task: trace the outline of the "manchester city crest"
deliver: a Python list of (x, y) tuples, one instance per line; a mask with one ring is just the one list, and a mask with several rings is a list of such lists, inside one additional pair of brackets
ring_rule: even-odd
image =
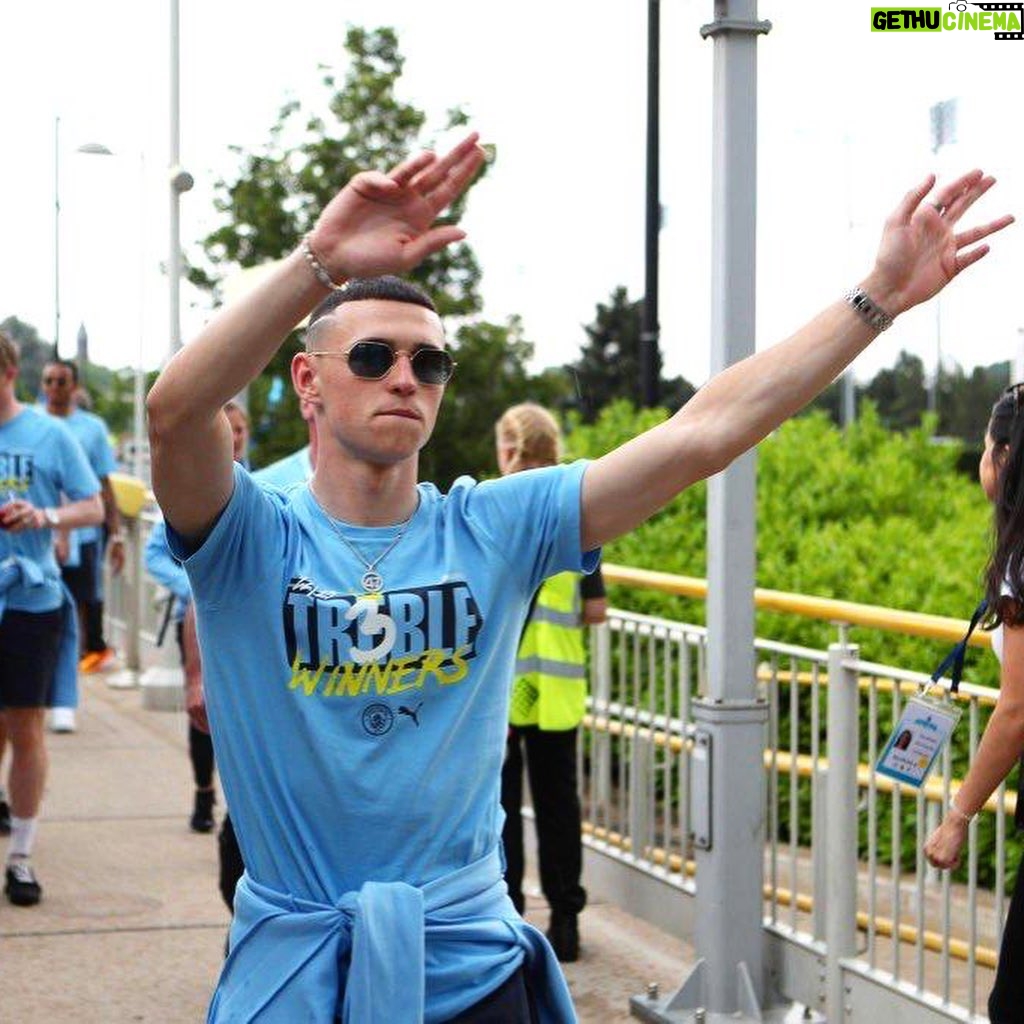
[(362, 713), (362, 724), (365, 731), (372, 736), (381, 736), (387, 733), (392, 728), (394, 721), (394, 714), (387, 704), (375, 702), (366, 706)]

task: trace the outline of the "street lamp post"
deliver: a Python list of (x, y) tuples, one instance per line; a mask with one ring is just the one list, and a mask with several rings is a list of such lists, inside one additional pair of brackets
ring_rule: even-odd
[[(61, 212), (60, 191), (60, 116), (54, 118), (54, 322), (53, 353), (55, 360), (60, 358), (60, 264), (60, 216)], [(75, 153), (91, 155), (112, 155), (111, 151), (104, 145), (97, 143), (86, 143), (76, 148)]]
[(192, 176), (180, 166), (179, 71), (179, 0), (170, 0), (170, 111), (169, 118), (170, 136), (169, 167), (170, 201), (168, 280), (169, 287), (170, 327), (169, 356), (173, 356), (181, 347), (180, 308), (180, 283), (182, 263), (180, 241), (180, 196), (191, 189), (194, 183)]
[[(145, 430), (144, 415), (144, 305), (142, 297), (144, 293), (145, 235), (145, 205), (144, 198), (145, 168), (144, 152), (140, 151), (138, 155), (139, 167), (139, 276), (140, 311), (138, 327), (138, 344), (136, 356), (134, 360), (133, 417), (131, 473), (137, 478), (148, 481), (143, 458)], [(102, 143), (90, 142), (77, 148), (78, 153), (113, 157), (118, 155)]]

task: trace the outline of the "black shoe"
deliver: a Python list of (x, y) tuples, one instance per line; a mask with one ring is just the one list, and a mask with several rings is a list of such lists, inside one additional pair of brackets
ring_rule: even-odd
[(0, 798), (0, 835), (9, 835), (11, 831), (11, 816), (9, 804), (4, 800)]
[(31, 906), (39, 903), (41, 898), (42, 890), (27, 859), (19, 858), (9, 862), (6, 869), (5, 895), (12, 904), (19, 906)]
[(551, 916), (549, 929), (546, 934), (559, 961), (565, 963), (577, 962), (579, 955), (579, 937), (577, 915), (553, 912)]
[(213, 807), (215, 800), (214, 790), (196, 790), (195, 795), (193, 812), (190, 821), (190, 828), (197, 833), (209, 833), (214, 829), (215, 823), (213, 815)]

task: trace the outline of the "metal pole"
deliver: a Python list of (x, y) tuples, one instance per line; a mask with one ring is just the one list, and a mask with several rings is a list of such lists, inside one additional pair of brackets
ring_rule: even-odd
[(170, 199), (169, 257), (168, 266), (170, 329), (169, 355), (173, 356), (181, 347), (180, 310), (180, 287), (181, 265), (180, 238), (180, 190), (176, 182), (179, 163), (180, 126), (179, 117), (179, 0), (170, 0), (170, 153), (169, 157)]
[(144, 448), (148, 450), (144, 413), (145, 401), (145, 372), (144, 368), (145, 334), (145, 292), (147, 245), (145, 196), (146, 192), (146, 176), (145, 151), (139, 151), (139, 203), (139, 295), (138, 338), (133, 381), (133, 449), (132, 472), (135, 477), (144, 481), (147, 487), (151, 484), (149, 469), (144, 463)]
[[(938, 413), (938, 393), (942, 362), (941, 323), (941, 296), (937, 296), (934, 303), (935, 317), (935, 332), (936, 346), (935, 367), (927, 393), (927, 408), (930, 413)], [(938, 423), (935, 428), (938, 430)]]
[[(707, 964), (707, 1008), (718, 1012), (753, 1011), (743, 1003), (743, 980), (752, 986), (759, 1004), (764, 1000), (762, 915), (764, 808), (763, 738), (768, 706), (758, 699), (755, 680), (754, 628), (756, 456), (750, 451), (708, 482), (708, 696), (700, 703), (712, 741), (712, 815), (716, 831), (711, 849), (697, 852), (696, 948)], [(757, 36), (771, 27), (757, 21), (757, 0), (715, 0), (716, 22), (701, 31), (714, 40), (712, 212), (712, 375), (753, 353), (755, 348)]]
[(856, 954), (857, 837), (858, 697), (857, 673), (844, 667), (844, 661), (858, 658), (857, 645), (833, 644), (829, 646), (827, 811), (825, 825), (827, 915), (825, 925), (827, 953), (826, 1011), (829, 1022), (845, 1020), (845, 991), (841, 961)]
[[(696, 731), (690, 790), (696, 873), (695, 944), (698, 964), (678, 991), (657, 1009), (638, 997), (631, 1000), (632, 1014), (648, 1021), (689, 1021), (728, 1018), (733, 1021), (765, 1021), (762, 1007), (766, 1002), (763, 948), (763, 860), (766, 801), (763, 750), (768, 704), (757, 695), (754, 652), (755, 506), (755, 454), (750, 451), (708, 482), (708, 678), (706, 695), (693, 703)], [(712, 212), (712, 375), (753, 353), (755, 347), (756, 93), (756, 37), (771, 30), (770, 22), (757, 22), (756, 0), (714, 0), (715, 21), (700, 30), (714, 41)]]
[(650, 408), (656, 406), (660, 401), (658, 354), (659, 334), (658, 311), (659, 239), (661, 223), (659, 176), (659, 99), (660, 41), (660, 0), (648, 0), (647, 111), (646, 180), (645, 208), (645, 288), (640, 339), (640, 390), (643, 406)]
[(60, 226), (59, 167), (59, 151), (60, 117), (56, 115), (54, 125), (54, 323), (53, 354), (55, 359), (59, 359), (60, 309)]
[(853, 368), (848, 368), (841, 377), (841, 409), (840, 422), (844, 429), (853, 425), (856, 418), (856, 383)]

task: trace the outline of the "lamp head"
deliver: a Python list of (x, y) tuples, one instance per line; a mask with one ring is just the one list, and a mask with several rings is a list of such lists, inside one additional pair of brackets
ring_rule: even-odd
[(173, 190), (178, 194), (184, 193), (192, 189), (194, 185), (194, 178), (189, 172), (179, 165), (170, 169), (170, 182)]

